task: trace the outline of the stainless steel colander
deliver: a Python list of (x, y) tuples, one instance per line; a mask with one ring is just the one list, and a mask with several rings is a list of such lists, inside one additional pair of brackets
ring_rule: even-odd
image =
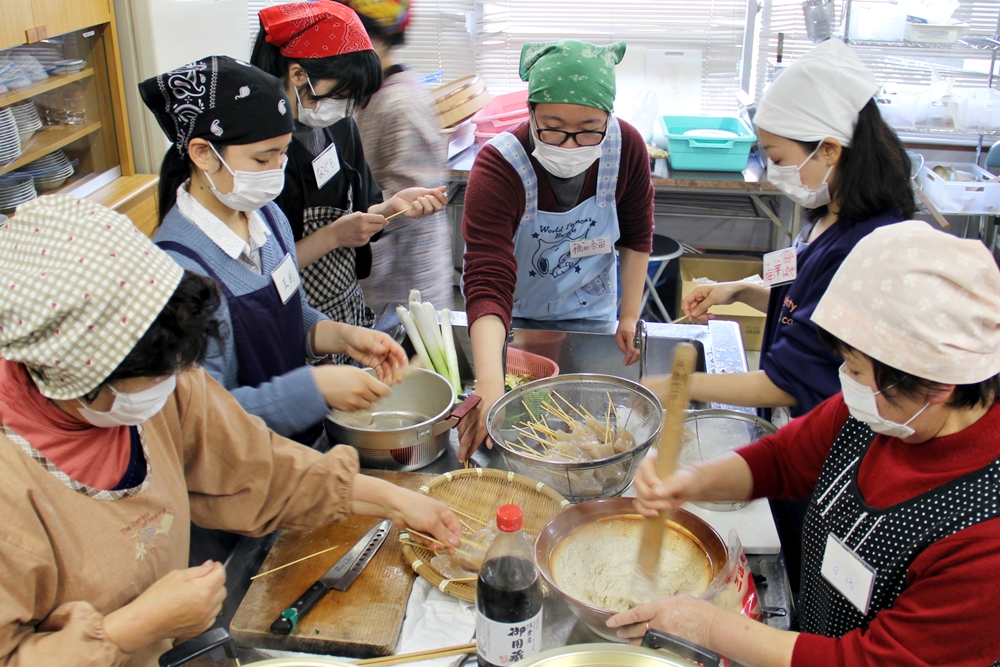
[[(659, 435), (662, 425), (662, 407), (655, 395), (646, 388), (630, 380), (609, 375), (589, 374), (567, 374), (533, 381), (510, 391), (493, 406), (487, 417), (488, 434), (501, 449), (509, 469), (548, 484), (573, 503), (595, 498), (616, 496), (623, 492), (631, 482), (638, 464)], [(562, 462), (542, 460), (508, 444), (524, 436), (517, 429), (526, 429), (521, 423), (534, 421), (532, 415), (555, 431), (566, 431), (566, 424), (546, 411), (541, 405), (543, 401), (557, 404), (573, 416), (578, 417), (566, 402), (584, 414), (589, 413), (602, 424), (607, 419), (627, 430), (636, 441), (633, 448), (606, 458), (582, 462)], [(608, 419), (609, 397), (614, 409)], [(544, 454), (544, 447), (534, 446), (538, 452)]]
[[(679, 459), (681, 463), (686, 464), (708, 460), (760, 440), (766, 435), (774, 433), (778, 430), (772, 423), (751, 414), (723, 409), (710, 409), (693, 412), (686, 418), (682, 440), (682, 449)], [(697, 504), (708, 509), (719, 510), (731, 510), (746, 506), (746, 502), (698, 502)]]

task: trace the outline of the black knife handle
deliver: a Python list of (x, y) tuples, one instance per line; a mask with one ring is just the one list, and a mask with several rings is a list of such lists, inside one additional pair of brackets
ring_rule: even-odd
[(302, 619), (326, 593), (328, 589), (318, 581), (304, 593), (299, 599), (283, 612), (269, 627), (272, 634), (287, 635), (291, 633)]

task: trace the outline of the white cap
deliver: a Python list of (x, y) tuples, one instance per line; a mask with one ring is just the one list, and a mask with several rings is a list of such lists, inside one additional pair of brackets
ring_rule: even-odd
[(754, 120), (756, 127), (785, 138), (806, 142), (822, 141), (827, 138), (835, 138), (844, 146), (849, 146), (860, 111), (881, 88), (873, 74), (847, 45), (836, 39), (830, 39), (817, 46), (797, 60), (775, 79), (759, 104)]

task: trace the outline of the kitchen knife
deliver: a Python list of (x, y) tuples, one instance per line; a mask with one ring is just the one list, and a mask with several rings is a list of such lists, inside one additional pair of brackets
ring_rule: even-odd
[(381, 521), (374, 527), (320, 579), (304, 593), (271, 624), (270, 629), (272, 634), (289, 635), (301, 620), (330, 589), (346, 591), (384, 542), (392, 526), (392, 522), (387, 519)]

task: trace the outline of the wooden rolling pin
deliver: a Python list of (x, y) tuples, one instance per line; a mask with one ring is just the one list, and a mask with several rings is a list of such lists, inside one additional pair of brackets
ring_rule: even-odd
[[(698, 353), (692, 344), (682, 343), (676, 346), (669, 392), (664, 402), (665, 412), (658, 444), (656, 471), (661, 480), (674, 473), (682, 446), (682, 437), (685, 419), (685, 413), (689, 400), (689, 376), (694, 371)], [(645, 518), (638, 560), (637, 576), (633, 589), (633, 600), (637, 605), (645, 602), (654, 589), (652, 585), (658, 568), (665, 531), (671, 512), (662, 510), (657, 518)]]

